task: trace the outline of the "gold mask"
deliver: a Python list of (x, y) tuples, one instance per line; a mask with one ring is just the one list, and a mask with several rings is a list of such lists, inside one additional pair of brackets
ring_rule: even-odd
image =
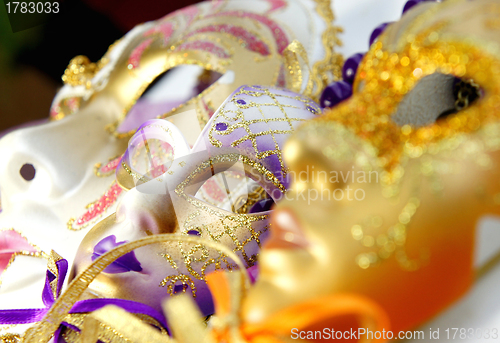
[[(279, 203), (273, 215), (272, 236), (259, 255), (260, 278), (245, 301), (243, 316), (247, 323), (262, 322), (278, 311), (296, 304), (332, 294), (355, 293), (372, 299), (382, 307), (389, 317), (393, 331), (408, 329), (425, 321), (464, 294), (474, 280), (474, 249), (477, 221), (485, 214), (500, 214), (499, 202), (500, 124), (498, 119), (500, 96), (499, 2), (490, 0), (472, 1), (459, 0), (417, 6), (389, 28), (371, 48), (358, 69), (352, 98), (318, 118), (303, 125), (287, 144), (284, 153), (285, 160), (297, 176), (286, 198)], [(452, 92), (453, 79), (449, 76), (460, 78), (481, 97), (468, 105), (469, 98), (461, 99), (459, 89), (456, 109), (440, 116), (450, 98), (446, 95), (434, 96), (444, 84)], [(415, 103), (420, 97), (425, 103)]]

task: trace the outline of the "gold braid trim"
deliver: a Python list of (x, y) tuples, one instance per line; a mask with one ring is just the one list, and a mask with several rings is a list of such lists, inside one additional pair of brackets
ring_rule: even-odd
[[(244, 265), (240, 258), (231, 250), (223, 245), (196, 237), (173, 234), (162, 234), (158, 235), (148, 236), (140, 239), (117, 247), (111, 250), (97, 259), (84, 271), (75, 278), (69, 285), (64, 294), (59, 297), (40, 323), (27, 330), (23, 338), (23, 342), (28, 343), (44, 343), (48, 342), (61, 323), (67, 316), (70, 310), (95, 278), (108, 266), (118, 258), (138, 248), (157, 243), (172, 242), (181, 242), (202, 244), (218, 250), (232, 259), (241, 270), (246, 270)], [(243, 279), (244, 290), (249, 288), (250, 282), (248, 274), (244, 272), (241, 275)]]

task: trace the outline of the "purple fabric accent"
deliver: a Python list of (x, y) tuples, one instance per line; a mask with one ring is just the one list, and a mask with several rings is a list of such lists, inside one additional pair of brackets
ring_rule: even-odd
[(342, 71), (343, 80), (348, 83), (352, 85), (354, 81), (355, 77), (358, 67), (362, 60), (364, 56), (364, 54), (362, 53), (358, 53), (353, 55), (347, 59), (343, 66)]
[[(57, 277), (49, 270), (47, 270), (46, 275), (45, 285), (42, 294), (42, 299), (46, 307), (52, 306), (55, 300), (50, 283)], [(56, 262), (56, 266), (58, 270), (59, 277), (56, 288), (56, 293), (57, 297), (60, 295), (61, 289), (68, 270), (68, 263), (64, 258)]]
[(226, 123), (217, 123), (216, 126), (216, 130), (219, 131), (223, 131), (227, 130), (228, 127)]
[(145, 122), (166, 113), (170, 112), (173, 108), (177, 107), (185, 101), (196, 94), (193, 93), (188, 95), (185, 100), (162, 102), (152, 102), (146, 99), (140, 99), (131, 109), (128, 113), (126, 117), (123, 121), (119, 126), (117, 130), (119, 132), (127, 132), (133, 130), (137, 130), (137, 128)]
[[(68, 313), (82, 313), (91, 312), (101, 308), (107, 305), (113, 305), (118, 306), (131, 313), (137, 313), (144, 314), (158, 321), (168, 332), (168, 328), (165, 317), (159, 312), (147, 305), (129, 300), (119, 299), (91, 299), (87, 300), (78, 301)], [(43, 301), (47, 308), (31, 309), (22, 309), (0, 310), (0, 324), (23, 324), (36, 322), (42, 320), (43, 318), (55, 301), (50, 284), (56, 277), (49, 269), (46, 274), (46, 280), (42, 295)], [(61, 258), (56, 264), (59, 276), (57, 284), (57, 296), (59, 296), (68, 270), (68, 262)], [(56, 331), (54, 343), (64, 342), (61, 335), (61, 327)], [(67, 326), (76, 329), (68, 324), (63, 322), (63, 326)]]
[[(42, 299), (47, 308), (33, 309), (22, 309), (0, 310), (0, 324), (20, 324), (36, 322), (41, 320), (55, 301), (50, 284), (56, 277), (50, 270), (47, 270), (45, 284), (42, 294)], [(62, 259), (56, 262), (56, 266), (58, 270), (59, 278), (56, 291), (58, 297), (60, 295), (61, 289), (68, 270), (68, 264), (66, 260)]]
[(251, 267), (247, 268), (247, 271), (249, 275), (251, 283), (254, 284), (256, 281), (258, 277), (259, 273), (259, 269), (257, 264)]
[(352, 86), (348, 83), (343, 81), (339, 81), (331, 84), (326, 87), (323, 92), (320, 99), (320, 103), (323, 108), (330, 108), (335, 106), (339, 103), (349, 98), (352, 94)]
[(39, 309), (18, 309), (0, 310), (0, 324), (23, 324), (36, 322), (41, 320), (48, 310), (48, 309), (44, 308)]
[(274, 203), (274, 201), (270, 198), (266, 199), (263, 199), (254, 204), (251, 208), (249, 212), (250, 213), (257, 213), (267, 211), (269, 211)]
[(381, 34), (382, 34), (385, 29), (390, 23), (384, 23), (380, 25), (373, 30), (369, 41), (369, 46), (371, 46), (380, 35)]
[(67, 324), (66, 323), (62, 323), (64, 324), (62, 325), (58, 328), (54, 334), (54, 337), (53, 342), (56, 343), (66, 343), (66, 342), (63, 337), (62, 334), (63, 325)]
[[(116, 259), (114, 262), (104, 269), (105, 273), (115, 274), (128, 272), (132, 271), (139, 272), (143, 270), (140, 263), (137, 259), (134, 252), (132, 251)], [(96, 260), (98, 258), (109, 251), (122, 244), (126, 243), (128, 241), (116, 242), (116, 235), (111, 235), (106, 237), (100, 241), (95, 245), (93, 253), (91, 257), (92, 261)]]

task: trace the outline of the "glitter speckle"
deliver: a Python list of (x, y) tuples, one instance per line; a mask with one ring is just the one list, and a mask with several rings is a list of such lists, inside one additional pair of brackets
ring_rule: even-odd
[(219, 131), (223, 131), (227, 130), (228, 127), (226, 123), (217, 123), (216, 126), (216, 130)]
[(317, 113), (317, 110), (314, 108), (310, 106), (307, 106), (306, 109), (312, 113), (315, 114)]

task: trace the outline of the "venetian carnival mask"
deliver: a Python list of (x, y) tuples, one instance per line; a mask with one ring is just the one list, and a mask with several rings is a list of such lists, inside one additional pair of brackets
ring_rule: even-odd
[[(214, 112), (233, 91), (243, 84), (259, 84), (267, 86), (286, 86), (300, 92), (308, 65), (312, 82), (305, 87), (310, 94), (317, 92), (323, 83), (330, 81), (341, 59), (332, 49), (336, 30), (331, 23), (332, 16), (329, 2), (297, 1), (239, 1), (218, 1), (206, 2), (177, 11), (157, 21), (139, 25), (112, 46), (99, 62), (92, 63), (82, 55), (73, 59), (63, 75), (64, 87), (57, 93), (52, 106), (50, 123), (15, 131), (3, 138), (0, 144), (1, 155), (0, 178), (2, 205), (0, 228), (10, 243), (16, 240), (29, 247), (18, 253), (44, 257), (52, 248), (71, 263), (77, 248), (90, 227), (115, 210), (117, 200), (125, 193), (113, 176), (129, 139), (144, 121), (157, 117), (165, 118), (174, 124), (186, 138), (189, 146), (193, 145), (202, 129)], [(166, 78), (172, 88), (186, 89), (182, 96), (159, 103), (152, 102), (146, 95), (139, 99), (153, 81), (167, 71)], [(8, 295), (1, 304), (17, 307), (21, 298)], [(21, 267), (15, 274), (22, 275), (27, 267)], [(323, 28), (326, 33), (322, 40), (321, 35)], [(307, 52), (310, 61), (303, 59)], [(6, 277), (4, 285), (10, 282)], [(36, 292), (29, 292), (37, 298)], [(285, 25), (289, 20), (293, 25)]]
[[(97, 257), (119, 245), (148, 236), (169, 233), (192, 235), (221, 244), (236, 253), (248, 268), (254, 264), (262, 241), (267, 234), (270, 205), (281, 198), (288, 185), (286, 181), (288, 171), (282, 160), (281, 147), (288, 136), (298, 125), (320, 113), (319, 107), (311, 99), (289, 91), (261, 86), (245, 86), (240, 88), (225, 101), (210, 120), (191, 150), (177, 128), (169, 122), (161, 119), (148, 121), (139, 128), (122, 160), (131, 175), (142, 175), (136, 187), (126, 194), (114, 214), (96, 225), (83, 240), (75, 259), (74, 276), (86, 269)], [(161, 303), (164, 298), (178, 292), (188, 292), (195, 298), (205, 315), (213, 313), (213, 305), (205, 281), (205, 274), (220, 268), (232, 268), (232, 263), (224, 253), (204, 245), (175, 242), (157, 244), (136, 250), (124, 260), (117, 260), (92, 282), (85, 297), (121, 298), (141, 302), (161, 311)], [(143, 161), (143, 153), (151, 153), (151, 159), (162, 155), (153, 147), (171, 146), (173, 151), (164, 162), (166, 172), (155, 178), (139, 170), (139, 163), (134, 163), (133, 154)]]
[(259, 257), (260, 277), (244, 302), (243, 321), (247, 323), (264, 323), (287, 307), (334, 294), (358, 294), (376, 302), (389, 318), (391, 331), (405, 330), (422, 323), (462, 296), (471, 285), (478, 270), (477, 247), (478, 221), (482, 216), (500, 214), (498, 171), (500, 167), (500, 55), (499, 26), (500, 2), (491, 0), (459, 0), (440, 3), (422, 3), (411, 10), (397, 23), (390, 26), (365, 56), (357, 72), (352, 97), (313, 121), (304, 124), (286, 144), (283, 155), (295, 178), (286, 197), (277, 206), (272, 216), (271, 234)]

